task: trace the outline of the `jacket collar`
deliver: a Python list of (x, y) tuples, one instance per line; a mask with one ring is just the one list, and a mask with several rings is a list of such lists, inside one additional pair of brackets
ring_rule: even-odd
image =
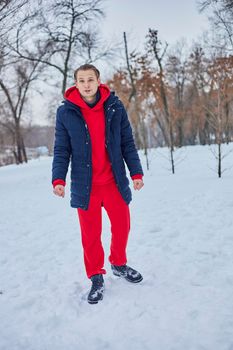
[[(108, 112), (109, 109), (114, 106), (119, 102), (119, 98), (116, 96), (114, 91), (110, 93), (110, 95), (104, 103), (104, 108), (105, 112)], [(80, 107), (70, 101), (66, 100), (61, 101), (64, 103), (65, 108), (69, 109), (74, 110), (80, 114), (82, 116)]]

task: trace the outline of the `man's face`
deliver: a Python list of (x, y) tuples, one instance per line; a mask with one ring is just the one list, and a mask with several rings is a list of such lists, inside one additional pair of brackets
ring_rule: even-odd
[(77, 72), (76, 81), (76, 86), (84, 100), (92, 102), (95, 98), (96, 92), (97, 94), (98, 86), (100, 85), (100, 81), (96, 76), (95, 72), (92, 70), (81, 70)]

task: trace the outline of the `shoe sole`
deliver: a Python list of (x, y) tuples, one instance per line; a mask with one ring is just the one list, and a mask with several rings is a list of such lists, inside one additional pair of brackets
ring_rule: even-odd
[(98, 304), (99, 301), (103, 300), (103, 297), (97, 301), (89, 301), (88, 299), (88, 303), (91, 304)]
[(113, 274), (118, 277), (124, 278), (126, 280), (131, 283), (138, 283), (142, 281), (143, 279), (143, 277), (140, 278), (140, 279), (133, 281), (129, 279), (125, 276), (117, 273), (113, 271)]
[(91, 304), (98, 304), (99, 301), (103, 300), (103, 296), (97, 301), (92, 301), (88, 300), (88, 303)]
[[(87, 299), (88, 303), (91, 304), (98, 304), (98, 302), (103, 300), (103, 293), (98, 301), (92, 301)], [(104, 294), (104, 289), (103, 292)]]

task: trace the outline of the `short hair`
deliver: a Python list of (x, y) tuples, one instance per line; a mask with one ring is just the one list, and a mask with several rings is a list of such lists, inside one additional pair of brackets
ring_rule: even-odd
[(82, 65), (75, 70), (74, 73), (74, 78), (76, 81), (78, 71), (84, 70), (83, 71), (89, 70), (93, 70), (98, 80), (100, 76), (100, 72), (99, 71), (94, 65), (90, 64), (85, 64), (83, 65)]

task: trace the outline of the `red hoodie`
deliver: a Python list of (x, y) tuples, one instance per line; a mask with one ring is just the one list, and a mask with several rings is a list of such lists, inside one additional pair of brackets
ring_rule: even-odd
[[(82, 98), (80, 94), (78, 89), (74, 86), (68, 89), (65, 93), (64, 97), (69, 101), (75, 104), (80, 107), (83, 116), (87, 124), (91, 139), (92, 151), (92, 183), (101, 185), (109, 182), (114, 181), (114, 178), (105, 144), (105, 128), (104, 103), (111, 93), (107, 85), (101, 84), (99, 87), (101, 97), (95, 106), (91, 108), (87, 104)], [(53, 182), (54, 187), (59, 184), (65, 185), (65, 181), (58, 179)], [(142, 175), (134, 175), (131, 179), (142, 179)]]

